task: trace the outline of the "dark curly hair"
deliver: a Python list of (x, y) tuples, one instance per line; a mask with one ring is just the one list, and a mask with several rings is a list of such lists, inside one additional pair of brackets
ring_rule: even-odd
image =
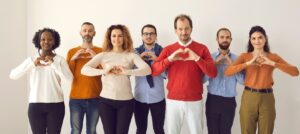
[(41, 48), (40, 41), (42, 33), (46, 32), (46, 31), (52, 34), (52, 35), (54, 39), (54, 44), (52, 48), (52, 50), (54, 50), (59, 47), (60, 43), (60, 37), (59, 33), (55, 30), (50, 28), (42, 28), (44, 29), (39, 29), (35, 34), (32, 40), (32, 41), (34, 45), (38, 50), (38, 52)]
[(252, 45), (251, 40), (251, 36), (254, 32), (258, 32), (262, 34), (266, 39), (266, 41), (263, 49), (264, 49), (265, 52), (269, 53), (270, 51), (269, 43), (268, 41), (268, 37), (266, 33), (266, 32), (263, 27), (259, 26), (253, 26), (249, 32), (249, 39), (247, 48), (247, 52), (252, 52), (254, 51), (254, 47)]

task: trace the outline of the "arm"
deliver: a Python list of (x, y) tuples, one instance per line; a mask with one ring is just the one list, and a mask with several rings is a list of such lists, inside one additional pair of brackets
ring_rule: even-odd
[(97, 68), (99, 64), (101, 64), (103, 53), (99, 53), (88, 62), (85, 64), (81, 70), (81, 74), (88, 76), (97, 76), (105, 74), (107, 74), (111, 68), (101, 69), (103, 68)]
[(217, 76), (217, 69), (212, 58), (210, 53), (208, 49), (205, 46), (205, 50), (203, 51), (203, 55), (201, 57), (198, 61), (196, 61), (197, 64), (201, 69), (208, 77), (213, 78)]
[(30, 56), (29, 58), (28, 58), (21, 64), (17, 67), (15, 68), (11, 71), (9, 76), (11, 80), (12, 79), (15, 80), (20, 78), (21, 77), (25, 74), (29, 72), (33, 69), (35, 68), (34, 62), (31, 58)]
[(133, 61), (137, 68), (129, 69), (124, 69), (124, 74), (127, 75), (139, 76), (143, 76), (151, 74), (151, 69), (148, 64), (145, 63), (141, 58), (141, 57), (136, 54), (132, 53), (131, 57), (132, 55), (133, 57)]
[(67, 56), (67, 58), (66, 59), (70, 69), (73, 74), (74, 74), (75, 68), (75, 60), (71, 60), (71, 59), (73, 55), (71, 52), (71, 50), (69, 50)]
[(275, 67), (288, 74), (292, 76), (297, 76), (299, 75), (299, 71), (297, 67), (289, 64), (279, 56), (277, 54), (276, 56), (276, 60), (274, 61), (275, 63)]
[(168, 58), (169, 55), (166, 48), (164, 49), (163, 49), (159, 56), (152, 65), (151, 67), (152, 71), (152, 75), (155, 76), (159, 75), (160, 74), (168, 68), (168, 67), (171, 63)]
[(73, 77), (72, 73), (69, 68), (67, 63), (64, 58), (59, 59), (57, 58), (55, 59), (54, 59), (53, 63), (50, 65), (60, 77), (65, 79), (69, 81), (72, 81)]
[(242, 55), (240, 55), (236, 61), (229, 66), (228, 66), (224, 72), (224, 75), (227, 76), (231, 76), (243, 70), (247, 67), (247, 65), (244, 58), (244, 57), (243, 53)]

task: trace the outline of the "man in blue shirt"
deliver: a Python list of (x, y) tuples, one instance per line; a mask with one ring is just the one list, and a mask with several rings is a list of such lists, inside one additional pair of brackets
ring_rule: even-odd
[(208, 78), (207, 75), (204, 79), (204, 82), (208, 80), (209, 82), (208, 87), (207, 85), (208, 92), (206, 104), (206, 116), (207, 120), (208, 134), (231, 134), (231, 128), (233, 124), (235, 113), (236, 105), (235, 96), (237, 95), (236, 88), (237, 83), (243, 84), (244, 80), (244, 73), (239, 73), (233, 76), (229, 77), (224, 76), (224, 71), (231, 63), (237, 59), (236, 55), (230, 52), (229, 47), (232, 40), (230, 30), (226, 28), (222, 28), (218, 30), (216, 39), (219, 45), (218, 51), (212, 54), (215, 64), (217, 67), (218, 73), (217, 77), (213, 78)]
[[(134, 114), (137, 127), (137, 131), (136, 134), (146, 134), (147, 129), (148, 115), (149, 111), (151, 111), (152, 120), (153, 124), (153, 127), (155, 134), (164, 134), (164, 129), (163, 129), (165, 117), (165, 108), (166, 106), (164, 90), (164, 74), (154, 77), (150, 75), (138, 77), (140, 76), (136, 76), (135, 94), (134, 92), (136, 102), (135, 105), (135, 109)], [(156, 43), (157, 35), (156, 27), (150, 24), (143, 26), (141, 31), (143, 43), (142, 45), (135, 49), (136, 51), (147, 64), (151, 65), (154, 61), (159, 55), (162, 50), (162, 47)]]

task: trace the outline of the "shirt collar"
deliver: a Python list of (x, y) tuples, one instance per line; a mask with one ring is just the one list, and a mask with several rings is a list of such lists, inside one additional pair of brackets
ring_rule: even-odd
[(193, 40), (191, 39), (186, 43), (184, 44), (183, 42), (179, 41), (178, 42), (180, 45), (186, 47), (191, 44)]
[(150, 50), (147, 50), (146, 46), (145, 45), (144, 43), (143, 46), (146, 52), (147, 51), (154, 51), (155, 43), (154, 44)]

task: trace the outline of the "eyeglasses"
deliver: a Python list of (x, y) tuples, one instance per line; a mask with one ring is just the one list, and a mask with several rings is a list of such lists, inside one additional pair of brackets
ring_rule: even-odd
[(141, 34), (144, 36), (152, 36), (157, 34), (153, 32), (149, 33), (146, 32)]

